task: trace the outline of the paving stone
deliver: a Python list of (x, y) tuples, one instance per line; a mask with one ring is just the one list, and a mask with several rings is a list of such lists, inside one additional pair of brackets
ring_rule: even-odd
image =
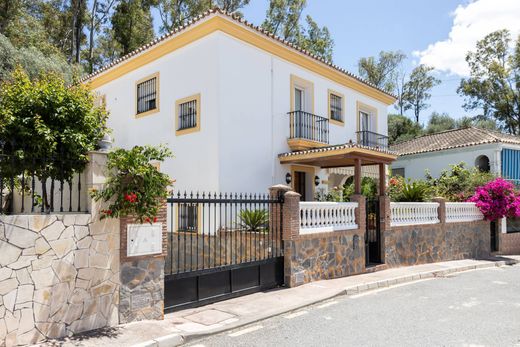
[(8, 333), (5, 339), (5, 346), (8, 347), (18, 346), (17, 340), (17, 336), (16, 331), (14, 331), (9, 333)]
[(95, 297), (108, 294), (112, 294), (115, 290), (117, 287), (117, 285), (111, 282), (106, 282), (104, 283), (92, 288), (90, 291), (92, 296)]
[(56, 254), (58, 258), (61, 258), (67, 254), (75, 248), (75, 244), (74, 239), (71, 238), (67, 239), (63, 239), (51, 241), (48, 242)]
[(74, 251), (74, 265), (77, 269), (86, 268), (89, 266), (89, 249), (80, 249)]
[(210, 310), (205, 310), (188, 316), (182, 317), (196, 323), (205, 325), (209, 326), (235, 317), (235, 315), (223, 311), (212, 309), (208, 309)]
[(69, 285), (69, 283), (65, 282), (63, 283), (59, 283), (54, 285), (51, 292), (50, 315), (53, 316), (68, 300), (70, 296), (71, 292)]
[(4, 223), (3, 225), (0, 221), (0, 240), (4, 241), (8, 241), (7, 240), (5, 236), (5, 230)]
[(55, 258), (52, 256), (44, 256), (31, 262), (31, 267), (33, 271), (49, 268), (51, 266), (52, 262)]
[(29, 331), (25, 333), (22, 334), (18, 333), (17, 336), (17, 343), (20, 345), (31, 345), (41, 341), (45, 338), (36, 328), (34, 328)]
[(75, 224), (75, 220), (76, 216), (75, 214), (67, 214), (63, 215), (63, 220), (62, 220), (65, 226), (70, 226)]
[(17, 278), (19, 283), (22, 284), (28, 284), (32, 283), (32, 280), (30, 274), (29, 276), (29, 272), (28, 268), (22, 268), (24, 269), (16, 270), (16, 278)]
[(87, 236), (89, 235), (89, 227), (87, 226), (74, 225), (74, 231), (76, 240), (80, 241), (81, 240)]
[(7, 334), (7, 329), (4, 318), (0, 319), (0, 341), (3, 341), (5, 338)]
[(30, 216), (28, 225), (28, 229), (32, 230), (36, 232), (39, 232), (57, 220), (57, 219), (56, 215), (45, 215), (41, 214), (43, 215), (34, 215)]
[(73, 265), (66, 262), (62, 260), (56, 260), (52, 262), (52, 267), (59, 280), (62, 282), (66, 282), (71, 281), (75, 279), (77, 273), (76, 269)]
[(77, 248), (80, 249), (85, 249), (90, 247), (92, 243), (92, 237), (88, 236), (86, 237), (85, 237), (81, 240), (77, 242)]
[(19, 303), (32, 302), (33, 299), (34, 287), (33, 285), (22, 285), (18, 287), (18, 290), (16, 298), (16, 303), (18, 304)]
[(38, 237), (38, 234), (27, 229), (21, 228), (17, 226), (9, 225), (5, 225), (5, 235), (9, 243), (18, 247), (23, 248), (29, 248), (33, 246), (35, 241)]
[(34, 302), (46, 305), (50, 305), (51, 293), (51, 288), (49, 287), (45, 287), (47, 288), (39, 289), (35, 290), (33, 298)]
[(60, 239), (64, 239), (73, 238), (75, 234), (74, 235), (74, 230), (75, 230), (74, 226), (69, 226), (65, 228), (65, 229), (61, 234), (59, 238)]
[(25, 256), (23, 255), (19, 257), (17, 261), (8, 265), (9, 268), (16, 270), (30, 266), (32, 261), (38, 258), (36, 257), (38, 256), (32, 255)]
[(34, 316), (36, 322), (44, 322), (48, 321), (50, 313), (50, 309), (49, 305), (45, 305), (38, 303), (34, 302), (33, 304)]
[(47, 241), (42, 236), (35, 241), (35, 248), (34, 246), (35, 252), (36, 254), (41, 255), (45, 253), (51, 248)]
[(31, 276), (35, 285), (35, 289), (40, 289), (51, 286), (58, 281), (55, 275), (53, 270), (50, 268), (45, 268), (47, 269), (35, 270), (37, 271), (32, 271)]
[(81, 304), (72, 304), (68, 305), (65, 316), (63, 318), (63, 322), (67, 324), (71, 324), (74, 321), (80, 319), (83, 311), (83, 303), (79, 303)]
[(104, 269), (108, 269), (110, 266), (109, 258), (108, 255), (105, 255), (97, 253), (92, 253), (91, 251), (89, 258), (89, 266), (95, 268)]
[(76, 304), (83, 303), (83, 302), (91, 297), (89, 293), (85, 289), (81, 288), (75, 288), (69, 300), (72, 304)]
[(2, 267), (1, 269), (0, 267), (0, 282), (1, 282), (6, 279), (12, 276), (13, 270), (10, 269), (6, 267)]
[(23, 228), (28, 228), (30, 216), (24, 215), (2, 215), (1, 219), (0, 217), (0, 222), (16, 226)]
[(75, 220), (74, 224), (77, 225), (88, 225), (90, 222), (91, 218), (90, 214), (76, 214), (75, 216)]
[(8, 311), (6, 313), (4, 318), (6, 325), (8, 333), (10, 333), (17, 330), (19, 326), (19, 324), (21, 313), (20, 311), (16, 311), (12, 313)]
[(15, 278), (10, 278), (0, 282), (0, 295), (5, 295), (7, 294), (18, 287), (18, 280)]
[(16, 301), (17, 293), (17, 289), (15, 289), (3, 296), (4, 307), (12, 313), (13, 311), (14, 313), (14, 309)]
[(31, 309), (22, 309), (21, 312), (21, 316), (19, 324), (17, 333), (19, 334), (17, 335), (23, 334), (33, 329), (35, 325), (34, 322), (34, 317), (33, 310)]
[(3, 267), (15, 262), (20, 256), (22, 252), (23, 251), (19, 248), (14, 246), (4, 241), (0, 241), (0, 267)]
[(59, 221), (55, 221), (55, 222), (45, 228), (41, 231), (41, 233), (45, 238), (48, 242), (51, 241), (57, 240), (65, 228), (63, 222)]

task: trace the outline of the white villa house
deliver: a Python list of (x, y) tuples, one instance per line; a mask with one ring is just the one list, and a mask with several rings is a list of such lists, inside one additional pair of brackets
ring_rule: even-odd
[[(406, 141), (390, 146), (391, 150), (398, 154), (399, 158), (392, 164), (392, 174), (400, 175), (406, 178), (417, 179), (424, 179), (426, 168), (433, 177), (438, 177), (442, 170), (449, 169), (450, 164), (466, 163), (469, 168), (473, 166), (485, 171), (489, 171), (510, 181), (516, 185), (520, 185), (520, 137), (508, 134), (472, 127), (450, 130), (429, 135), (425, 135), (412, 140)], [(502, 232), (520, 232), (520, 219), (508, 219), (506, 224), (505, 218), (502, 222)]]
[(396, 98), (352, 74), (234, 16), (216, 9), (207, 12), (186, 25), (163, 36), (81, 80), (93, 88), (110, 113), (108, 126), (113, 129), (114, 145), (123, 148), (147, 144), (168, 144), (176, 157), (164, 163), (160, 169), (176, 180), (175, 191), (265, 192), (268, 187), (277, 184), (291, 184), (302, 196), (302, 200), (313, 200), (317, 188), (325, 189), (340, 184), (356, 173), (356, 188), (362, 174), (380, 177), (383, 186), (387, 167), (397, 157), (387, 147), (387, 108)]

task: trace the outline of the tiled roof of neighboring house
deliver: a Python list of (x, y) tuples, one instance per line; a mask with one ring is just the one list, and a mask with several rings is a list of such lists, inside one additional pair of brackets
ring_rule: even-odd
[(219, 8), (215, 8), (207, 11), (183, 25), (157, 38), (151, 42), (104, 66), (90, 74), (81, 78), (79, 82), (84, 82), (91, 79), (96, 76), (137, 55), (176, 35), (213, 14), (220, 14), (230, 19), (234, 22), (252, 29), (261, 34), (268, 37), (293, 49), (340, 72), (365, 84), (395, 99), (396, 96), (381, 89), (364, 79), (326, 60), (267, 31), (260, 27), (253, 24), (234, 14), (228, 13)]
[(396, 144), (390, 146), (390, 149), (401, 156), (446, 150), (492, 143), (503, 143), (520, 145), (520, 137), (489, 130), (472, 127), (450, 130), (422, 136), (412, 140), (406, 141)]
[(365, 146), (354, 143), (345, 143), (347, 144), (333, 145), (329, 146), (310, 149), (292, 152), (283, 153), (278, 155), (279, 158), (283, 158), (300, 155), (304, 154), (319, 153), (324, 153), (330, 151), (346, 149), (351, 148), (357, 148), (371, 150), (376, 151), (382, 153), (393, 155), (398, 155), (394, 151), (382, 148)]

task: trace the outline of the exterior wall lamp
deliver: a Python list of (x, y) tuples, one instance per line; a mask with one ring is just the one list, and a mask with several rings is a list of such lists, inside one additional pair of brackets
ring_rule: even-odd
[(291, 173), (287, 173), (285, 177), (285, 180), (286, 184), (290, 184), (292, 181), (292, 177)]
[(315, 176), (314, 180), (315, 186), (318, 186), (320, 184), (320, 180), (319, 176)]

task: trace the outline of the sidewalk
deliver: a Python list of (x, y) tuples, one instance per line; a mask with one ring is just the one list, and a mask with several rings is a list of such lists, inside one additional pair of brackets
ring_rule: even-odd
[(257, 293), (193, 309), (189, 309), (165, 315), (164, 321), (145, 321), (132, 323), (113, 328), (92, 332), (88, 334), (59, 341), (52, 341), (37, 346), (83, 346), (90, 347), (108, 345), (113, 346), (156, 347), (176, 346), (203, 336), (232, 329), (323, 301), (339, 295), (351, 295), (370, 290), (427, 278), (441, 277), (451, 273), (520, 263), (520, 256), (505, 256), (483, 260), (462, 260), (391, 269), (354, 276), (310, 283), (296, 288), (280, 289)]

